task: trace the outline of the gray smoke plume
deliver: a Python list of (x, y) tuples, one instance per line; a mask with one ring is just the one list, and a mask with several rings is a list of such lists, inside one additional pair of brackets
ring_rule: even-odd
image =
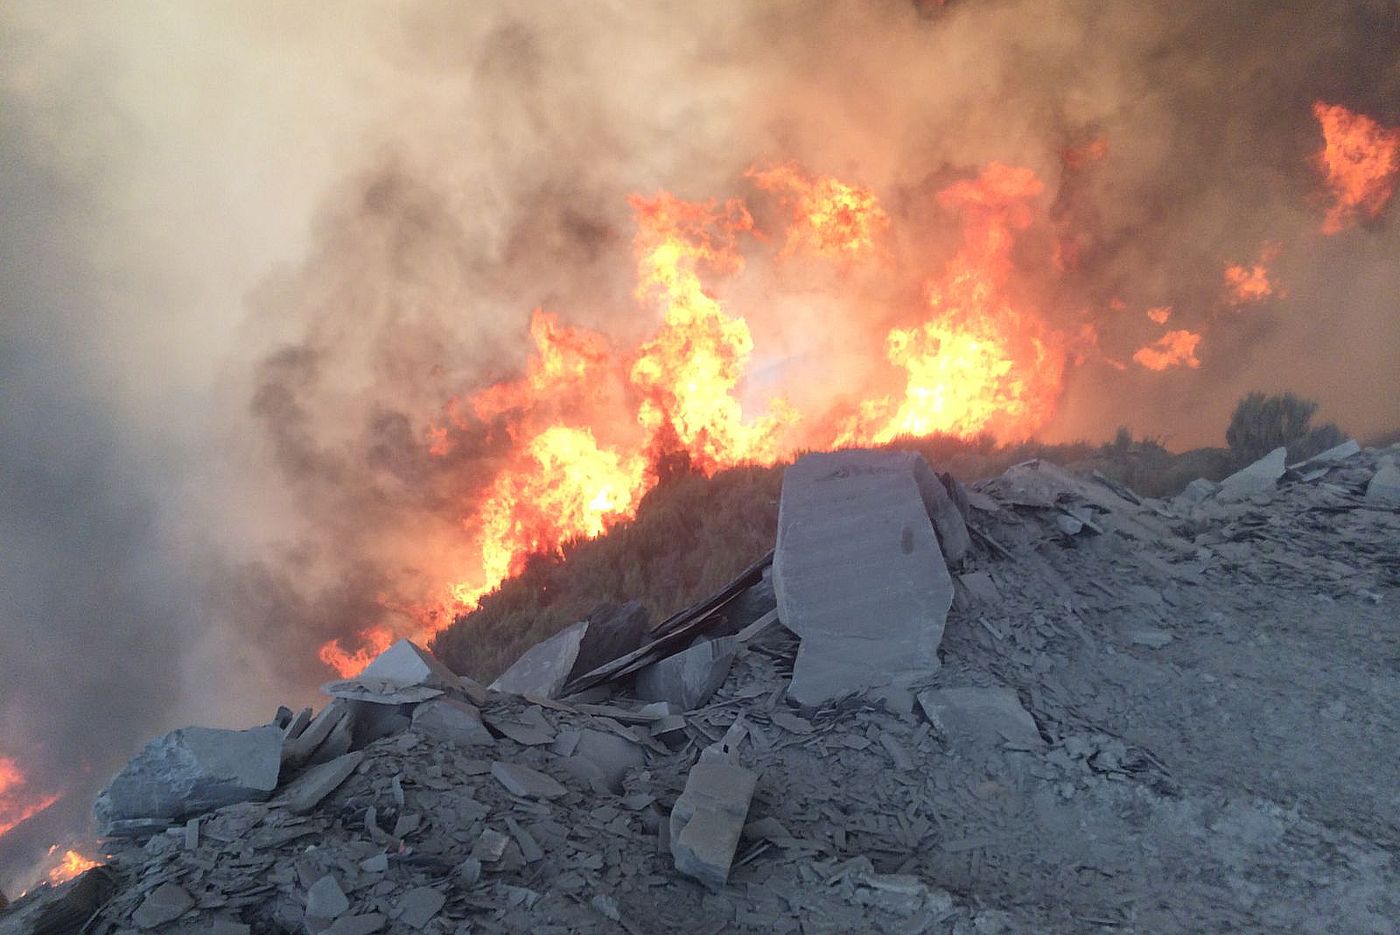
[[(935, 206), (934, 193), (993, 160), (1033, 168), (1046, 184), (1041, 215), (1016, 248), (1023, 297), (1066, 330), (1094, 323), (1100, 344), (1073, 370), (1047, 438), (1107, 437), (1119, 423), (1183, 446), (1218, 444), (1231, 406), (1245, 391), (1290, 389), (1322, 401), (1323, 416), (1360, 435), (1389, 428), (1400, 361), (1396, 210), (1334, 238), (1317, 233), (1325, 205), (1311, 157), (1322, 144), (1310, 107), (1319, 98), (1400, 125), (1400, 8), (1387, 0), (1311, 5), (1252, 0), (1147, 5), (1069, 0), (621, 3), (502, 2), (497, 4), (414, 3), (322, 13), (290, 4), (9, 4), (0, 19), (0, 492), (0, 754), (20, 761), (38, 790), (69, 793), (49, 814), (0, 839), (0, 887), (12, 886), (60, 831), (80, 830), (92, 790), (146, 737), (180, 723), (246, 724), (269, 716), (266, 699), (309, 702), (325, 676), (316, 647), (377, 623), (402, 624), (413, 601), (474, 560), (461, 528), (510, 443), (508, 422), (461, 421), (447, 457), (430, 455), (428, 432), (449, 400), (521, 371), (529, 312), (541, 306), (630, 348), (655, 330), (655, 315), (634, 300), (628, 194), (670, 190), (685, 198), (750, 196), (761, 227), (778, 223), (743, 177), (749, 166), (790, 160), (873, 188), (896, 219), (901, 284), (814, 276), (795, 265), (724, 287), (756, 335), (754, 406), (775, 388), (813, 399), (870, 368), (845, 338), (906, 315), (917, 294), (916, 259), (934, 276), (958, 240), (958, 219)], [(1173, 326), (1203, 331), (1200, 369), (1157, 373), (1112, 367), (1161, 333), (1143, 310), (1171, 304)], [(1223, 299), (1223, 267), (1255, 259), (1267, 242), (1280, 245), (1271, 273), (1288, 295), (1237, 309)], [(1063, 153), (1103, 136), (1109, 156), (1079, 172)], [(1067, 238), (1077, 260), (1061, 273), (1049, 260)]]

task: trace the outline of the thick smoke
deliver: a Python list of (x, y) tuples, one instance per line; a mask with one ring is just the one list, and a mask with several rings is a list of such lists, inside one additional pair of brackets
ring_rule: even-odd
[[(473, 565), (459, 524), (507, 445), (506, 425), (467, 424), (448, 457), (429, 456), (426, 430), (448, 400), (520, 371), (529, 311), (539, 305), (632, 347), (656, 326), (633, 298), (628, 193), (669, 189), (687, 199), (752, 194), (743, 177), (752, 164), (788, 160), (874, 188), (893, 215), (928, 233), (896, 244), (902, 261), (925, 254), (933, 275), (959, 236), (931, 195), (992, 160), (1032, 167), (1047, 184), (1044, 216), (1018, 247), (1034, 303), (1066, 329), (1093, 321), (1100, 343), (1075, 370), (1048, 438), (1105, 437), (1120, 423), (1184, 446), (1218, 443), (1231, 406), (1248, 389), (1291, 389), (1322, 400), (1324, 414), (1358, 435), (1389, 428), (1400, 361), (1400, 233), (1393, 214), (1336, 238), (1321, 237), (1312, 101), (1326, 99), (1400, 125), (1400, 9), (1386, 0), (1337, 5), (1191, 1), (1153, 5), (1060, 0), (950, 2), (558, 4), (407, 4), (320, 16), (284, 3), (228, 7), (11, 4), (0, 26), (0, 215), (3, 384), (0, 755), (15, 755), (42, 790), (73, 790), (45, 828), (21, 829), (0, 843), (0, 886), (61, 826), (76, 828), (93, 788), (145, 737), (181, 722), (241, 724), (266, 715), (264, 699), (312, 700), (321, 641), (404, 615), (425, 590)], [(864, 280), (840, 296), (829, 278), (795, 283), (792, 269), (731, 289), (756, 338), (754, 404), (779, 387), (800, 398), (866, 368), (844, 336), (896, 318), (910, 298)], [(1156, 373), (1110, 366), (1161, 333), (1143, 310), (1168, 304), (1174, 326), (1204, 331), (1200, 369)], [(1236, 309), (1224, 301), (1223, 267), (1255, 258), (1267, 242), (1281, 246), (1271, 272), (1288, 296)], [(1109, 157), (1082, 171), (1067, 170), (1063, 153), (1103, 136)], [(1062, 274), (1047, 259), (1068, 238), (1078, 261)]]

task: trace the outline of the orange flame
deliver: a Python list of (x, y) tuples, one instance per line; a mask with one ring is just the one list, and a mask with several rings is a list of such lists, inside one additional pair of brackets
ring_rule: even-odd
[(1017, 309), (1006, 295), (1015, 232), (1028, 226), (1033, 218), (1030, 203), (1044, 188), (1032, 170), (993, 163), (976, 179), (956, 183), (938, 194), (941, 205), (964, 213), (964, 245), (946, 267), (943, 278), (928, 287), (928, 305), (934, 317), (919, 326), (892, 329), (886, 342), (886, 358), (906, 371), (905, 396), (864, 401), (835, 437), (838, 445), (887, 443), (902, 435), (922, 436), (937, 432), (967, 436), (988, 430), (1002, 440), (1026, 439), (1052, 415), (1066, 358), (1064, 342), (1030, 309)]
[[(755, 343), (747, 321), (716, 290), (745, 271), (744, 245), (755, 224), (744, 201), (687, 201), (665, 192), (631, 199), (636, 225), (636, 300), (660, 319), (654, 332), (632, 350), (615, 348), (604, 336), (563, 324), (556, 315), (536, 310), (529, 327), (533, 348), (522, 375), (449, 402), (426, 434), (432, 454), (446, 457), (466, 430), (484, 427), (507, 448), (483, 492), (459, 506), (476, 558), (437, 598), (420, 607), (399, 599), (395, 608), (417, 622), (416, 635), (431, 635), (525, 567), (532, 555), (555, 553), (572, 540), (597, 536), (631, 517), (657, 477), (651, 469), (662, 458), (681, 454), (705, 473), (744, 463), (773, 463), (806, 445), (882, 443), (901, 435), (993, 433), (1001, 441), (1026, 439), (1053, 414), (1071, 349), (1096, 342), (1093, 328), (1059, 332), (1017, 294), (1011, 252), (1019, 232), (1032, 225), (1043, 186), (1032, 170), (992, 163), (977, 178), (951, 184), (936, 196), (940, 206), (963, 221), (962, 243), (938, 276), (924, 283), (919, 316), (889, 329), (883, 345), (890, 370), (874, 380), (904, 386), (899, 394), (859, 386), (862, 401), (833, 416), (828, 398), (798, 426), (799, 412), (785, 399), (770, 400), (764, 413), (755, 414), (742, 397)], [(843, 278), (856, 260), (870, 257), (888, 272), (901, 272), (895, 258), (882, 252), (880, 238), (891, 222), (872, 191), (784, 164), (754, 169), (749, 176), (789, 214), (781, 257), (801, 252), (841, 263)], [(390, 626), (365, 629), (352, 649), (333, 641), (321, 648), (321, 659), (345, 676), (357, 672), (394, 639)]]
[(777, 193), (780, 205), (791, 210), (791, 220), (782, 254), (791, 255), (800, 250), (807, 250), (826, 257), (854, 257), (872, 250), (878, 235), (889, 226), (889, 218), (870, 189), (851, 185), (831, 177), (813, 177), (792, 162), (747, 173), (760, 189)]
[[(88, 857), (77, 850), (69, 848), (65, 850), (58, 860), (46, 873), (46, 879), (52, 885), (57, 885), (72, 879), (88, 870), (102, 865), (100, 861)], [(48, 853), (51, 859), (58, 849), (58, 844), (49, 848)]]
[(1200, 362), (1195, 355), (1195, 351), (1201, 339), (1200, 334), (1184, 330), (1174, 330), (1166, 333), (1162, 338), (1150, 345), (1138, 349), (1133, 356), (1133, 360), (1145, 368), (1156, 371), (1161, 371), (1176, 366), (1183, 366), (1193, 369), (1199, 368)]
[(1169, 306), (1155, 307), (1149, 308), (1146, 313), (1147, 318), (1157, 324), (1165, 324), (1171, 316), (1173, 309)]
[(1318, 100), (1313, 106), (1313, 112), (1320, 124), (1324, 138), (1324, 147), (1314, 158), (1334, 199), (1334, 203), (1327, 211), (1321, 229), (1324, 234), (1336, 234), (1356, 223), (1358, 215), (1373, 218), (1378, 216), (1392, 197), (1400, 170), (1400, 127), (1386, 128), (1366, 115), (1355, 113), (1340, 105), (1330, 105)]
[(12, 758), (0, 756), (0, 836), (4, 835), (23, 822), (53, 805), (62, 796), (55, 794), (25, 794), (24, 789), (28, 780)]
[(1268, 266), (1278, 256), (1279, 248), (1275, 245), (1267, 245), (1261, 250), (1258, 260), (1252, 265), (1231, 265), (1226, 268), (1224, 275), (1228, 295), (1232, 304), (1239, 305), (1261, 301), (1275, 293), (1275, 287), (1271, 281)]
[(737, 235), (752, 228), (752, 219), (741, 201), (731, 200), (721, 208), (713, 202), (690, 203), (663, 192), (652, 199), (632, 198), (639, 229), (634, 243), (638, 254), (638, 299), (661, 306), (664, 321), (656, 337), (642, 345), (630, 371), (631, 384), (642, 397), (636, 419), (649, 435), (666, 447), (676, 446), (690, 454), (693, 464), (707, 471), (740, 463), (775, 460), (779, 453), (777, 434), (796, 414), (779, 401), (770, 416), (747, 422), (736, 394), (754, 345), (745, 319), (729, 315), (719, 301), (704, 288), (699, 274), (706, 267), (721, 273), (737, 272), (743, 265), (737, 249)]

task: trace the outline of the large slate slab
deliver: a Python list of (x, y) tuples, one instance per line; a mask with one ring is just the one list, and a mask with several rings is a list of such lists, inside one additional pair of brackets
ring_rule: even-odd
[(408, 639), (401, 639), (374, 660), (359, 674), (358, 679), (366, 684), (381, 683), (395, 683), (399, 686), (428, 686), (447, 689), (453, 689), (459, 686), (459, 677), (432, 653)]
[(580, 647), (589, 624), (585, 621), (580, 621), (529, 648), (489, 686), (494, 690), (544, 698), (556, 697), (567, 680), (578, 658)]
[(177, 819), (240, 802), (266, 800), (276, 788), (281, 768), (282, 731), (273, 724), (242, 731), (195, 727), (181, 728), (150, 742), (100, 793), (93, 809), (103, 833), (115, 822), (133, 819), (160, 818)]
[(1285, 473), (1287, 452), (1286, 447), (1278, 447), (1263, 457), (1227, 477), (1220, 482), (1219, 496), (1223, 499), (1241, 499), (1260, 493), (1275, 489), (1279, 478)]
[(937, 653), (954, 588), (916, 475), (932, 473), (921, 457), (913, 453), (857, 450), (807, 455), (785, 471), (773, 575), (780, 621), (802, 639), (787, 697), (797, 704), (808, 708), (845, 694), (911, 681), (939, 668)]
[(676, 869), (715, 890), (721, 889), (726, 883), (734, 855), (741, 836), (757, 780), (757, 775), (724, 756), (707, 754), (691, 768), (683, 792), (674, 805), (669, 821), (669, 836)]

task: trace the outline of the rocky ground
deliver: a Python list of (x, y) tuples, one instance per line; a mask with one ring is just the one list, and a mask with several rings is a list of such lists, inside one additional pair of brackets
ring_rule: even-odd
[[(972, 533), (970, 550), (952, 569), (953, 602), (941, 634), (941, 667), (912, 683), (794, 708), (787, 693), (802, 642), (777, 622), (769, 581), (744, 594), (746, 613), (712, 625), (702, 662), (672, 665), (676, 691), (704, 695), (657, 702), (657, 678), (616, 679), (562, 700), (490, 691), (432, 668), (331, 686), (339, 698), (315, 721), (284, 715), (270, 735), (282, 767), (264, 792), (188, 819), (141, 787), (149, 819), (135, 820), (120, 785), (103, 799), (111, 863), (61, 890), (40, 890), (0, 915), (0, 932), (433, 932), (1396, 932), (1400, 912), (1400, 536), (1400, 450), (1342, 452), (1286, 471), (1279, 454), (1219, 486), (1199, 481), (1174, 500), (1156, 501), (1034, 461), (952, 496)], [(545, 651), (528, 673), (563, 691)], [(726, 841), (727, 822), (742, 831), (725, 876)], [(706, 765), (728, 777), (704, 788)]]

